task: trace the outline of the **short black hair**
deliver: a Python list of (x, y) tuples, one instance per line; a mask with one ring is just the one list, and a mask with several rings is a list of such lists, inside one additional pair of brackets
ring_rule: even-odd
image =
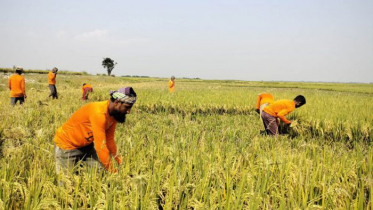
[(306, 104), (306, 100), (304, 96), (303, 95), (299, 95), (295, 97), (294, 100), (295, 101), (302, 103), (300, 104), (302, 105)]
[(85, 83), (83, 83), (83, 86), (87, 84)]
[(16, 73), (20, 75), (22, 74), (22, 70), (16, 70)]

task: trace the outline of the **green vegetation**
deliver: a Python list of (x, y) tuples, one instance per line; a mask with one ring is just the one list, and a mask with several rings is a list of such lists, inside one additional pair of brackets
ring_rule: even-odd
[[(86, 72), (77, 72), (67, 71), (61, 70), (63, 71), (58, 71), (58, 74), (73, 75), (88, 75), (88, 73)], [(49, 70), (24, 70), (24, 73), (27, 74), (32, 74), (30, 73), (37, 74), (48, 74)], [(0, 73), (14, 73), (15, 71), (14, 69), (10, 68), (0, 68)]]
[[(28, 97), (24, 106), (11, 107), (7, 85), (7, 77), (0, 75), (0, 169), (0, 209), (212, 209), (373, 209), (373, 150), (372, 146), (373, 126), (373, 84), (292, 83), (280, 82), (208, 81), (204, 80), (178, 79), (175, 94), (168, 94), (167, 79), (120, 77), (57, 75), (58, 100), (48, 100), (47, 75), (26, 75), (26, 89)], [(56, 130), (82, 105), (80, 88), (83, 82), (92, 84), (95, 91), (90, 97), (90, 101), (108, 100), (108, 92), (124, 86), (133, 86), (138, 95), (138, 100), (124, 125), (118, 125), (115, 137), (119, 151), (123, 157), (123, 164), (116, 174), (85, 172), (78, 175), (56, 175), (55, 168), (53, 138)], [(285, 134), (274, 138), (260, 135), (263, 125), (254, 109), (258, 93), (265, 91), (272, 93), (276, 99), (292, 99), (300, 93), (307, 98), (307, 104), (290, 115), (289, 119), (299, 119), (297, 128), (280, 127)], [(59, 187), (60, 180), (67, 184)]]

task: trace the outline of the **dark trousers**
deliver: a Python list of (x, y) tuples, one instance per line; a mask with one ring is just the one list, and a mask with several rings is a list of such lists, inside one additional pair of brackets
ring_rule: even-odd
[(16, 105), (17, 101), (19, 101), (21, 105), (22, 104), (24, 103), (24, 97), (23, 96), (21, 97), (11, 97), (11, 105), (14, 106)]
[(57, 90), (55, 85), (51, 84), (49, 84), (49, 88), (51, 92), (49, 96), (50, 98), (52, 96), (53, 99), (58, 99)]
[(91, 91), (92, 93), (92, 89), (90, 88), (84, 88), (84, 90), (82, 100), (88, 100), (88, 96)]
[(261, 115), (263, 123), (265, 129), (267, 134), (270, 135), (274, 135), (278, 134), (278, 123), (277, 118), (270, 115), (264, 111), (263, 111)]
[(79, 170), (79, 166), (85, 165), (92, 170), (100, 170), (104, 169), (100, 162), (93, 143), (91, 144), (81, 148), (70, 150), (66, 150), (62, 149), (55, 145), (55, 149), (56, 169), (57, 173), (62, 172), (71, 171), (75, 171)]

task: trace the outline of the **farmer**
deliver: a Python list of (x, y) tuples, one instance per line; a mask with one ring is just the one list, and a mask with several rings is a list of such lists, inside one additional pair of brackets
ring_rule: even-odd
[(90, 92), (93, 92), (93, 89), (91, 85), (86, 83), (83, 83), (82, 91), (83, 97), (82, 95), (82, 100), (88, 100), (88, 96)]
[(51, 92), (49, 96), (50, 97), (52, 96), (53, 99), (58, 99), (57, 90), (55, 85), (56, 83), (56, 78), (58, 70), (55, 66), (48, 74), (48, 80), (49, 88)]
[(10, 92), (11, 105), (14, 106), (16, 105), (17, 101), (19, 101), (21, 105), (22, 104), (24, 103), (25, 98), (27, 98), (25, 90), (25, 80), (23, 76), (21, 76), (23, 69), (22, 67), (17, 67), (15, 73), (9, 78), (8, 85)]
[(264, 93), (260, 93), (258, 96), (256, 108), (256, 112), (259, 114), (261, 114), (261, 113), (265, 107), (272, 103), (273, 103), (274, 99), (273, 95), (269, 93), (263, 92)]
[(173, 93), (175, 90), (175, 78), (176, 77), (172, 76), (170, 81), (169, 82), (169, 93)]
[(112, 172), (115, 172), (113, 160), (111, 162), (111, 157), (115, 159), (118, 164), (121, 164), (121, 157), (117, 152), (117, 148), (114, 139), (114, 133), (116, 128), (117, 122), (124, 123), (127, 115), (136, 101), (136, 94), (132, 87), (126, 87), (115, 91), (110, 91), (110, 100), (99, 102), (93, 102), (84, 106), (75, 112), (68, 121), (67, 121), (58, 129), (54, 138), (55, 146), (56, 170), (58, 172), (65, 170), (71, 170), (80, 161), (85, 163), (90, 167), (100, 169), (104, 168)]
[(264, 108), (262, 113), (261, 114), (264, 126), (266, 131), (268, 135), (274, 135), (278, 134), (278, 123), (277, 118), (281, 119), (285, 124), (291, 124), (291, 121), (287, 120), (285, 116), (296, 109), (306, 104), (306, 100), (304, 96), (300, 95), (299, 95), (293, 100), (280, 100), (276, 101)]

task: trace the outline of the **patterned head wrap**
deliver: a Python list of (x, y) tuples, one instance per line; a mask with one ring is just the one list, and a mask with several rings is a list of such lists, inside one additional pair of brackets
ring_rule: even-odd
[(124, 103), (130, 104), (134, 104), (135, 103), (137, 99), (137, 95), (133, 89), (132, 87), (124, 87), (126, 88), (122, 88), (116, 91), (110, 91), (110, 95), (116, 100), (120, 101)]

